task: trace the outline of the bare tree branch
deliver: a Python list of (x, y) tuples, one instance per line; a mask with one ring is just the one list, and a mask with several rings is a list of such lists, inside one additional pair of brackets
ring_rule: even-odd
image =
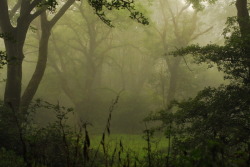
[(57, 13), (57, 14), (51, 19), (50, 24), (52, 28), (57, 22), (64, 14), (68, 9), (75, 1), (76, 0), (68, 0), (61, 8)]
[(200, 36), (206, 33), (212, 29), (214, 27), (212, 26), (210, 27), (204, 31), (200, 33), (194, 35), (191, 39), (191, 41), (194, 40)]
[(12, 19), (15, 14), (20, 7), (21, 5), (21, 1), (23, 0), (18, 0), (18, 1), (15, 5), (11, 10), (9, 13), (9, 18)]

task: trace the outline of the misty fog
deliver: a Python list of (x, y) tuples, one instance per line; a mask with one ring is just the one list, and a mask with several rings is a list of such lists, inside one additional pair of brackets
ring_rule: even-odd
[[(195, 55), (189, 54), (179, 56), (174, 55), (175, 51), (194, 45), (205, 46), (211, 44), (223, 46), (226, 39), (223, 34), (227, 18), (238, 15), (234, 5), (226, 1), (219, 0), (215, 3), (210, 4), (206, 1), (201, 3), (202, 7), (197, 7), (196, 1), (174, 0), (138, 0), (133, 4), (135, 8), (126, 7), (110, 8), (102, 6), (99, 12), (93, 1), (70, 1), (57, 1), (56, 6), (52, 6), (31, 21), (28, 27), (23, 49), (23, 55), (20, 96), (20, 111), (32, 110), (32, 106), (41, 101), (50, 104), (72, 108), (73, 112), (68, 115), (67, 125), (74, 127), (81, 122), (89, 123), (89, 134), (101, 136), (106, 127), (111, 135), (143, 135), (143, 131), (155, 126), (161, 126), (161, 121), (146, 124), (144, 119), (170, 107), (173, 101), (183, 101), (196, 97), (199, 92), (208, 87), (218, 88), (221, 84), (226, 85), (232, 83), (225, 79), (225, 73), (211, 59), (201, 63)], [(49, 107), (38, 107), (32, 117), (39, 126), (44, 127), (57, 120), (56, 112), (51, 112)], [(7, 64), (0, 71), (0, 100), (9, 99), (7, 94), (15, 91), (7, 87)], [(15, 27), (19, 25), (18, 18), (26, 17), (20, 13), (24, 7), (20, 6), (10, 19), (10, 24)], [(8, 0), (9, 10), (10, 15), (18, 0)], [(35, 14), (44, 8), (41, 2), (31, 13)], [(5, 51), (4, 36), (0, 40), (0, 51)], [(0, 20), (5, 16), (2, 6), (0, 8)], [(134, 11), (142, 12), (133, 18), (130, 14)], [(1, 21), (0, 27), (5, 31), (4, 21)], [(61, 11), (70, 2), (66, 11)], [(159, 138), (164, 138), (164, 133), (160, 133)], [(14, 104), (10, 100), (7, 104)], [(60, 18), (55, 18), (60, 14)], [(9, 52), (7, 47), (7, 57)]]
[[(174, 57), (168, 53), (182, 47), (197, 43), (206, 44), (211, 42), (221, 44), (223, 40), (221, 34), (226, 18), (235, 12), (233, 8), (222, 2), (209, 6), (206, 10), (199, 12), (193, 11), (192, 4), (188, 5), (182, 1), (168, 1), (160, 0), (155, 2), (146, 2), (138, 7), (149, 19), (149, 25), (141, 25), (130, 19), (127, 12), (122, 11), (108, 12), (107, 16), (115, 27), (111, 28), (97, 17), (85, 1), (81, 6), (78, 2), (72, 6), (59, 21), (52, 30), (49, 45), (47, 68), (34, 98), (39, 98), (54, 103), (59, 102), (65, 106), (73, 107), (79, 118), (93, 123), (94, 127), (103, 126), (107, 118), (109, 105), (119, 92), (120, 100), (113, 114), (112, 128), (121, 133), (140, 133), (144, 128), (142, 121), (149, 113), (162, 109), (173, 99), (183, 99), (192, 97), (205, 86), (217, 86), (223, 82), (223, 74), (218, 72), (216, 68), (207, 70), (207, 65), (198, 65), (193, 63), (192, 57)], [(36, 18), (32, 23), (28, 32), (24, 48), (24, 55), (22, 91), (24, 91), (35, 69), (38, 55), (39, 40), (41, 35), (40, 19)], [(50, 115), (39, 113), (44, 120), (50, 119)], [(5, 69), (1, 71), (1, 79), (6, 78)], [(1, 92), (4, 92), (4, 82), (1, 82)], [(48, 18), (55, 14), (47, 12)], [(170, 88), (170, 84), (174, 84), (174, 88)], [(210, 10), (217, 11), (209, 14)], [(2, 41), (1, 48), (5, 48)]]

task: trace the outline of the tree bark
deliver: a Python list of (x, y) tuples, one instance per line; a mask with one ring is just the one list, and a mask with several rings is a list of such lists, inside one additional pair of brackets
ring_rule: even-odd
[(17, 43), (13, 43), (5, 40), (5, 44), (7, 56), (8, 63), (7, 68), (7, 77), (5, 90), (4, 99), (4, 103), (9, 106), (10, 104), (16, 111), (19, 109), (20, 99), (21, 90), (22, 72), (22, 67), (23, 55), (19, 48), (18, 49)]
[(36, 67), (32, 77), (28, 84), (28, 85), (24, 92), (22, 96), (21, 105), (21, 109), (22, 111), (26, 111), (33, 98), (35, 94), (44, 75), (45, 70), (46, 68), (48, 53), (48, 46), (50, 35), (51, 29), (50, 25), (49, 25), (46, 17), (46, 13), (44, 12), (41, 16), (41, 27), (42, 31), (41, 38), (39, 44), (39, 53)]
[(236, 2), (237, 16), (237, 20), (240, 28), (241, 36), (242, 39), (244, 44), (243, 45), (243, 52), (246, 52), (244, 53), (247, 57), (246, 58), (247, 61), (245, 62), (248, 64), (246, 64), (248, 72), (248, 74), (245, 79), (245, 83), (250, 84), (250, 20), (248, 8), (248, 4), (247, 0), (237, 0)]
[(237, 14), (238, 22), (240, 27), (241, 35), (246, 37), (246, 36), (250, 34), (250, 30), (249, 15), (247, 3), (247, 0), (237, 0), (236, 3)]
[(166, 102), (167, 106), (172, 100), (174, 100), (177, 88), (177, 85), (179, 78), (178, 74), (180, 69), (179, 65), (181, 61), (181, 57), (176, 57), (173, 61), (172, 65), (169, 66), (169, 74), (170, 72), (169, 86), (167, 96)]
[(18, 22), (18, 26), (15, 28), (10, 28), (13, 30), (10, 32), (2, 31), (7, 35), (8, 35), (4, 40), (7, 56), (8, 65), (7, 66), (7, 77), (5, 90), (4, 99), (4, 103), (9, 106), (10, 104), (17, 112), (19, 109), (21, 97), (22, 75), (22, 65), (24, 57), (23, 50), (24, 43), (29, 26), (29, 21), (27, 20), (20, 20), (20, 22)]

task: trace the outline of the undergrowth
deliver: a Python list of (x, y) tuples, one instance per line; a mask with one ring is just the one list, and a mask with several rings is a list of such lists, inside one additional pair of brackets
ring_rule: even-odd
[[(131, 142), (131, 139), (124, 139), (128, 136), (111, 135), (111, 126), (112, 114), (119, 100), (119, 95), (110, 105), (106, 124), (104, 127), (103, 133), (99, 136), (91, 136), (89, 131), (90, 123), (79, 120), (74, 126), (68, 124), (68, 119), (74, 115), (74, 110), (60, 105), (59, 103), (55, 105), (39, 99), (34, 102), (26, 113), (16, 113), (9, 107), (1, 105), (0, 120), (0, 138), (1, 142), (0, 147), (0, 166), (3, 167), (134, 167), (139, 166), (143, 167), (164, 166), (163, 160), (165, 156), (164, 152), (157, 151), (160, 143), (158, 138), (152, 138), (152, 133), (147, 130), (145, 132), (145, 136), (134, 136), (135, 143)], [(37, 110), (49, 110), (55, 114), (56, 120), (44, 126), (42, 126), (33, 119)]]

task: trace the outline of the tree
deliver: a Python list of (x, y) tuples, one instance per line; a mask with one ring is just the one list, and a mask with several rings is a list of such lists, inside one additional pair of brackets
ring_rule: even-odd
[[(187, 4), (183, 5), (179, 11), (173, 11), (174, 7), (171, 7), (169, 0), (165, 2), (160, 1), (161, 8), (163, 16), (164, 24), (161, 29), (163, 30), (157, 30), (159, 34), (165, 53), (170, 52), (170, 50), (174, 50), (180, 48), (185, 47), (193, 41), (213, 28), (211, 26), (205, 30), (200, 32), (196, 30), (200, 29), (198, 25), (199, 24), (198, 11), (193, 10), (193, 11), (188, 10), (191, 4)], [(169, 82), (166, 95), (164, 102), (165, 106), (171, 102), (175, 98), (178, 86), (178, 82), (180, 82), (179, 74), (181, 69), (180, 65), (182, 62), (183, 58), (179, 56), (175, 57), (171, 56), (172, 55), (164, 54), (164, 58), (166, 62), (169, 74)], [(171, 17), (171, 21), (168, 21), (168, 17), (166, 15), (165, 9), (166, 7)], [(167, 31), (171, 25), (173, 28), (173, 32), (170, 36)]]
[[(135, 27), (143, 29), (148, 27), (134, 23), (130, 20), (124, 19), (124, 13), (119, 12), (110, 14), (115, 24), (119, 24), (116, 29), (111, 29), (106, 25), (97, 17), (91, 13), (91, 8), (88, 8), (88, 4), (84, 3), (74, 5), (74, 12), (68, 13), (56, 28), (54, 29), (52, 38), (50, 51), (51, 55), (48, 62), (55, 72), (60, 84), (63, 95), (65, 94), (73, 105), (80, 118), (89, 121), (100, 126), (103, 120), (103, 109), (109, 101), (109, 98), (113, 97), (114, 93), (123, 90), (130, 93), (132, 92), (138, 96), (141, 91), (147, 75), (146, 71), (151, 70), (144, 65), (148, 60), (133, 48), (138, 38), (143, 36), (144, 33), (139, 34), (139, 30), (135, 31)], [(132, 112), (135, 110), (131, 107), (129, 111), (125, 104), (126, 112)], [(61, 32), (66, 32), (64, 36), (60, 36)], [(126, 26), (126, 32), (121, 30)], [(121, 81), (120, 77), (124, 77), (124, 80)], [(120, 67), (124, 69), (121, 73)], [(123, 68), (121, 64), (126, 64)], [(131, 97), (126, 96), (126, 100)], [(124, 104), (120, 101), (120, 105)]]
[(198, 55), (197, 62), (201, 63), (207, 60), (211, 61), (218, 65), (219, 69), (225, 73), (227, 79), (234, 79), (247, 85), (250, 83), (250, 60), (249, 62), (250, 54), (250, 47), (249, 43), (250, 39), (250, 31), (249, 27), (250, 25), (248, 8), (248, 4), (246, 0), (237, 0), (235, 3), (237, 11), (237, 17), (232, 17), (228, 18), (227, 22), (227, 26), (224, 30), (223, 34), (226, 41), (224, 46), (212, 45), (208, 45), (204, 47), (200, 47), (196, 45), (193, 45), (185, 49), (181, 49), (174, 54), (180, 53), (181, 55), (190, 53)]
[[(156, 48), (157, 48), (157, 51), (151, 48), (147, 51), (158, 56), (155, 63), (155, 78), (152, 82), (152, 84), (156, 84), (156, 94), (158, 94), (162, 100), (162, 107), (166, 108), (167, 105), (174, 99), (179, 99), (187, 96), (191, 96), (197, 92), (194, 90), (193, 85), (198, 85), (199, 88), (201, 84), (194, 81), (195, 75), (200, 74), (187, 64), (187, 60), (191, 60), (180, 56), (173, 56), (168, 53), (179, 48), (185, 47), (198, 39), (203, 36), (211, 30), (212, 30), (212, 26), (207, 23), (203, 23), (206, 21), (204, 19), (202, 20), (203, 13), (196, 10), (191, 10), (191, 4), (186, 4), (182, 1), (161, 0), (153, 6), (159, 10), (154, 11), (155, 18), (154, 16), (153, 21), (154, 24), (152, 30), (151, 30), (154, 35), (155, 41), (150, 44)], [(194, 87), (197, 89), (197, 86)]]
[[(250, 162), (250, 131), (249, 126), (250, 96), (249, 53), (249, 43), (250, 37), (248, 5), (246, 0), (237, 0), (235, 4), (237, 11), (237, 17), (228, 18), (227, 22), (227, 26), (224, 30), (224, 34), (225, 42), (224, 46), (220, 46), (212, 44), (202, 47), (198, 45), (192, 45), (188, 47), (180, 49), (173, 53), (176, 55), (184, 55), (191, 54), (195, 56), (197, 63), (204, 63), (211, 62), (210, 66), (216, 64), (219, 70), (225, 72), (225, 79), (230, 79), (230, 84), (221, 86), (217, 88), (213, 88), (209, 87), (199, 92), (197, 96), (193, 98), (179, 102), (173, 102), (166, 111), (162, 111), (156, 116), (150, 119), (161, 120), (167, 129), (167, 137), (172, 140), (171, 162), (167, 165), (178, 166), (248, 166)], [(196, 7), (201, 7), (199, 1), (192, 1)]]
[[(47, 10), (54, 12), (56, 7), (59, 3), (55, 0), (32, 0), (34, 1), (26, 0), (19, 0), (10, 12), (8, 10), (10, 6), (9, 5), (7, 0), (2, 0), (0, 3), (0, 24), (1, 30), (4, 35), (4, 40), (7, 56), (8, 65), (7, 66), (7, 79), (4, 98), (5, 104), (12, 106), (14, 110), (18, 111), (20, 110), (21, 96), (22, 70), (22, 65), (24, 57), (23, 51), (23, 47), (25, 42), (27, 32), (32, 21), (36, 18), (41, 15)], [(130, 18), (134, 19), (143, 24), (148, 24), (147, 20), (141, 13), (136, 11), (134, 6), (134, 2), (120, 1), (111, 2), (107, 0), (101, 1), (89, 0), (88, 2), (93, 8), (96, 14), (106, 23), (112, 27), (111, 21), (105, 17), (104, 8), (106, 8), (110, 10), (115, 9), (125, 9), (130, 11)], [(12, 25), (10, 17), (18, 11), (19, 9), (19, 15), (15, 26)], [(75, 2), (75, 0), (69, 0), (67, 4)]]
[[(9, 4), (6, 0), (0, 2), (0, 12), (1, 10), (0, 19), (0, 26), (4, 35), (4, 40), (6, 51), (8, 64), (7, 71), (7, 77), (4, 100), (5, 100), (5, 104), (11, 105), (17, 112), (19, 110), (21, 95), (22, 70), (22, 64), (24, 57), (23, 51), (23, 47), (25, 42), (27, 32), (32, 21), (46, 10), (53, 11), (57, 5), (56, 1), (47, 1), (37, 0), (33, 1), (25, 0), (19, 0), (12, 10), (16, 9), (15, 12), (8, 12)], [(16, 26), (12, 26), (10, 16), (14, 14), (19, 8), (20, 6), (20, 12), (19, 10), (20, 15), (17, 20)], [(73, 2), (73, 0), (69, 2)]]
[[(61, 86), (64, 93), (74, 105), (76, 110), (80, 115), (84, 115), (84, 119), (87, 120), (90, 114), (94, 115), (90, 106), (94, 106), (93, 103), (98, 104), (98, 100), (95, 96), (96, 92), (95, 89), (97, 89), (101, 86), (100, 79), (102, 72), (102, 67), (110, 50), (119, 47), (112, 44), (113, 39), (112, 35), (113, 29), (111, 29), (95, 16), (91, 13), (91, 9), (83, 3), (74, 5), (74, 12), (66, 16), (65, 20), (60, 23), (66, 28), (63, 30), (68, 32), (73, 35), (63, 37), (59, 36), (61, 32), (54, 31), (53, 35), (52, 44), (54, 49), (50, 52), (53, 52), (55, 56), (49, 58), (49, 62), (51, 63), (51, 67), (53, 68), (62, 84)], [(72, 14), (76, 16), (72, 19)], [(65, 45), (64, 49), (60, 48)], [(81, 20), (76, 22), (75, 20)], [(62, 56), (64, 52), (64, 56)]]
[(36, 67), (32, 77), (27, 86), (21, 98), (21, 109), (22, 111), (26, 111), (32, 100), (34, 96), (43, 77), (46, 67), (48, 52), (48, 46), (52, 28), (53, 28), (58, 21), (64, 14), (75, 1), (76, 0), (68, 0), (54, 16), (49, 21), (48, 18), (48, 12), (44, 11), (40, 16), (41, 29), (42, 31), (39, 44), (39, 48), (38, 59)]

